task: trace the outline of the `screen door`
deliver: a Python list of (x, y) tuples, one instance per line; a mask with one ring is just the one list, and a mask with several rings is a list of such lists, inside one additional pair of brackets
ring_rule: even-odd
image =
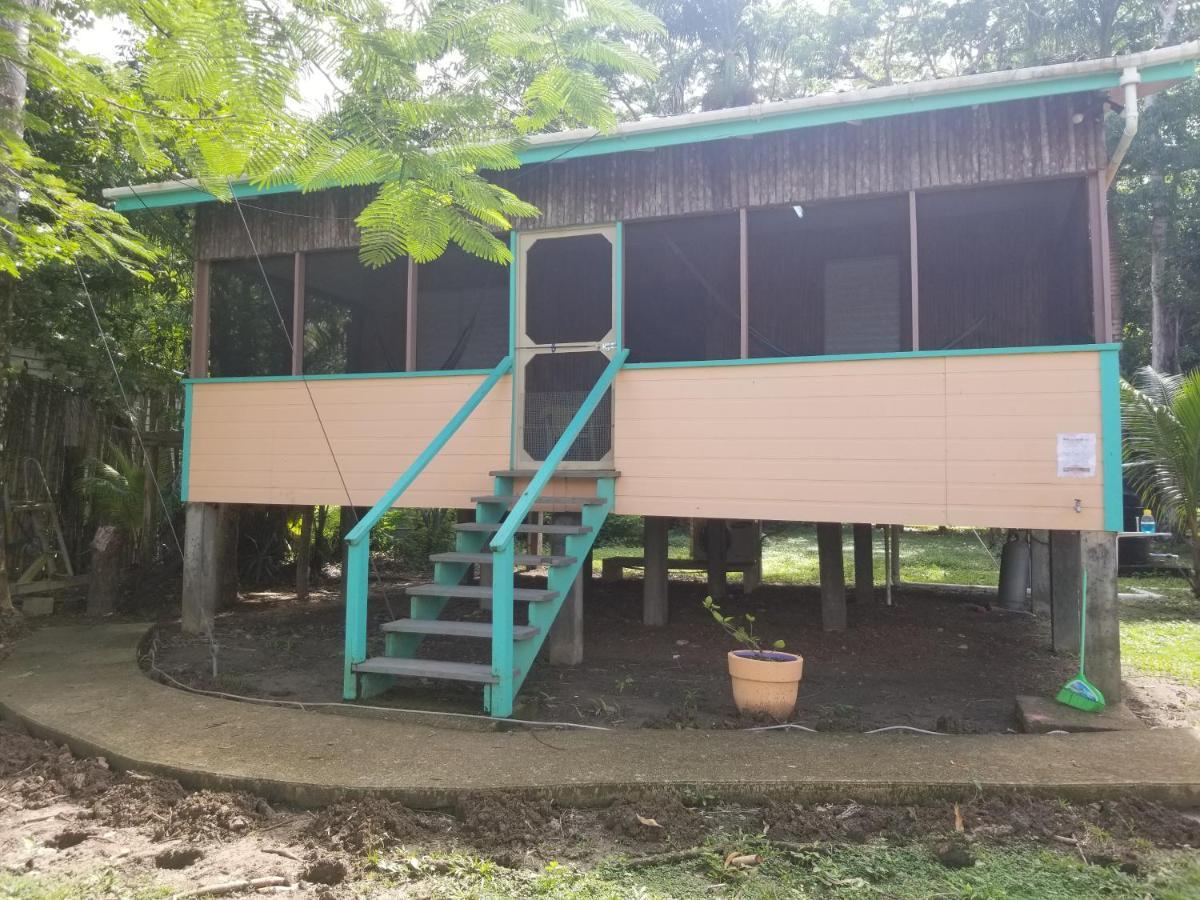
[[(614, 303), (616, 270), (615, 230), (612, 226), (582, 230), (529, 233), (519, 235), (518, 286), (517, 375), (518, 428), (515, 463), (519, 467), (538, 467), (554, 446), (615, 353)], [(564, 459), (563, 467), (580, 468), (610, 467), (612, 463), (612, 394), (611, 387)]]

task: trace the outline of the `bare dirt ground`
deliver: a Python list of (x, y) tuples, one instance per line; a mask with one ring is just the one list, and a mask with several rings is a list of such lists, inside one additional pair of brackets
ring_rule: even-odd
[[(78, 759), (64, 749), (0, 723), (0, 887), (4, 876), (48, 879), (93, 879), (86, 896), (128, 896), (104, 887), (109, 873), (122, 884), (184, 892), (220, 884), (249, 883), (229, 894), (247, 894), (256, 878), (263, 887), (296, 896), (328, 898), (360, 896), (425, 876), (447, 865), (447, 853), (466, 854), (509, 869), (540, 868), (555, 859), (589, 865), (614, 855), (648, 861), (682, 848), (753, 834), (778, 842), (861, 843), (872, 838), (895, 842), (929, 841), (930, 852), (941, 855), (939, 840), (992, 844), (1034, 841), (1056, 851), (1078, 855), (1090, 863), (1137, 872), (1145, 854), (1157, 849), (1200, 848), (1200, 819), (1149, 803), (1130, 799), (1077, 806), (1020, 797), (978, 799), (958, 807), (947, 803), (902, 807), (881, 807), (847, 803), (803, 806), (779, 802), (763, 807), (713, 806), (672, 795), (635, 796), (600, 810), (578, 810), (501, 795), (466, 796), (454, 812), (419, 812), (377, 798), (348, 802), (312, 812), (278, 808), (248, 794), (185, 790), (175, 782), (139, 774), (114, 772), (103, 759)], [(388, 896), (428, 896), (402, 890)]]
[[(726, 613), (754, 613), (757, 631), (768, 641), (782, 639), (806, 660), (795, 721), (820, 730), (860, 731), (900, 724), (945, 732), (1002, 732), (1014, 726), (1013, 707), (1017, 694), (1052, 694), (1072, 672), (1072, 662), (1049, 653), (1043, 625), (1030, 617), (944, 597), (907, 595), (895, 605), (850, 603), (850, 629), (836, 634), (822, 633), (816, 588), (766, 585), (745, 598), (735, 591), (724, 606)], [(624, 727), (731, 728), (760, 724), (739, 718), (730, 696), (725, 655), (733, 646), (700, 605), (706, 591), (700, 582), (671, 583), (671, 625), (650, 629), (641, 624), (641, 581), (629, 580), (613, 584), (594, 582), (585, 601), (585, 663), (579, 667), (556, 668), (539, 659), (521, 692), (516, 717)], [(342, 672), (343, 610), (335, 593), (318, 593), (302, 605), (289, 592), (251, 594), (217, 620), (215, 657), (208, 640), (183, 635), (174, 623), (158, 630), (149, 664), (188, 686), (243, 695), (298, 701), (339, 701)], [(477, 686), (413, 681), (372, 699), (372, 704), (476, 713), (481, 709)], [(370, 637), (378, 646), (378, 624), (407, 613), (402, 580), (372, 590)], [(486, 662), (486, 644), (430, 639), (422, 646), (421, 655)], [(451, 610), (450, 617), (483, 617), (473, 605)]]

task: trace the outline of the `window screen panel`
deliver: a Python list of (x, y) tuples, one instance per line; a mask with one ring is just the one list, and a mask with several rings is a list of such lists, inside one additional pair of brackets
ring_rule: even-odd
[(416, 368), (421, 371), (486, 368), (494, 367), (509, 351), (509, 268), (478, 258), (452, 245), (436, 261), (419, 265), (417, 270), (416, 349)]
[(406, 293), (407, 261), (400, 260), (379, 268), (371, 268), (361, 263), (357, 249), (306, 254), (305, 263), (305, 348), (304, 371), (308, 374), (335, 374), (403, 371), (405, 367)]
[(926, 350), (1074, 344), (1093, 341), (1091, 263), (1087, 200), (1083, 178), (921, 193), (917, 197), (920, 347)]
[(811, 204), (801, 206), (751, 211), (748, 215), (749, 346), (752, 357), (801, 356), (847, 353), (892, 352), (911, 348), (911, 288), (907, 195)]
[(290, 337), (292, 328), (294, 281), (294, 257), (289, 255), (263, 257), (261, 267), (256, 259), (213, 261), (210, 267), (210, 322), (209, 371), (213, 377), (243, 377), (289, 375), (292, 371)]
[(627, 224), (624, 229), (624, 251), (625, 343), (630, 349), (629, 362), (683, 361), (736, 358), (740, 356), (740, 230), (738, 214), (694, 217)]

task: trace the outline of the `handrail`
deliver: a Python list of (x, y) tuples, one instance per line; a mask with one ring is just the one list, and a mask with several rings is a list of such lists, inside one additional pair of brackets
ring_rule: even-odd
[(511, 510), (489, 545), (493, 551), (499, 551), (512, 542), (517, 528), (525, 519), (546, 485), (553, 476), (555, 470), (565, 457), (622, 367), (629, 354), (629, 349), (623, 349), (615, 355), (597, 381)]
[(391, 487), (357, 523), (346, 536), (345, 541), (354, 545), (367, 537), (372, 529), (423, 471), (428, 464), (454, 435), (460, 427), (497, 383), (513, 367), (513, 357), (509, 355), (503, 358), (423, 451), (401, 475)]

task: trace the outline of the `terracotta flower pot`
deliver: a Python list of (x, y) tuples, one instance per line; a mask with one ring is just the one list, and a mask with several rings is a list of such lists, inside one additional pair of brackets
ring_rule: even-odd
[(775, 651), (756, 652), (748, 650), (730, 651), (727, 656), (735, 704), (741, 713), (764, 713), (781, 721), (790, 717), (795, 705), (803, 672), (803, 658), (798, 655)]

